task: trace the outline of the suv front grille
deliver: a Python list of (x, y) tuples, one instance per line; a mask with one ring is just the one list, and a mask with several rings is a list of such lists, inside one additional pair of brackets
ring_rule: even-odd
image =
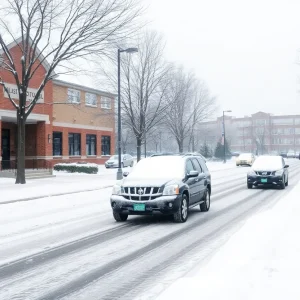
[(256, 171), (256, 174), (262, 176), (268, 176), (272, 175), (272, 172), (267, 171), (269, 172), (265, 171)]
[(163, 194), (159, 192), (160, 188), (158, 187), (124, 187), (123, 190), (122, 196), (128, 200), (139, 201), (146, 201), (153, 200), (161, 196)]

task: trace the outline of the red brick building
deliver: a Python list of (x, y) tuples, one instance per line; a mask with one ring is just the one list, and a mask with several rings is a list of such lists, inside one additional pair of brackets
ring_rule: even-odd
[[(114, 94), (55, 79), (47, 83), (39, 100), (26, 122), (26, 166), (47, 164), (52, 165), (59, 162), (85, 161), (103, 164), (112, 153), (115, 148), (115, 139)], [(0, 91), (0, 165), (2, 169), (15, 167), (17, 143), (17, 124), (16, 111), (2, 87)], [(48, 67), (45, 61), (39, 68), (31, 82), (28, 92), (27, 99), (31, 99), (38, 88)], [(0, 76), (13, 97), (17, 104), (18, 94), (15, 81), (11, 73), (0, 68)], [(22, 54), (17, 44), (12, 42), (9, 48), (16, 64), (20, 62)], [(17, 65), (17, 69), (22, 68)]]
[[(276, 116), (269, 113), (259, 112), (246, 117), (238, 118), (227, 115), (225, 119), (226, 137), (230, 144), (231, 150), (238, 153), (249, 152), (260, 154), (272, 153), (277, 154), (291, 152), (297, 154), (300, 152), (300, 115), (286, 115)], [(207, 144), (213, 149), (221, 138), (222, 132), (222, 116), (215, 121), (203, 122), (199, 128), (201, 133), (202, 138), (206, 140)]]

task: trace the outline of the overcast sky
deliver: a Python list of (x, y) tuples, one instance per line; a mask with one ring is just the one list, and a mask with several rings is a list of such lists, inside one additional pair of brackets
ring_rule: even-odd
[(243, 116), (262, 111), (278, 114), (300, 114), (300, 65), (297, 65), (300, 42), (300, 0), (287, 0), (283, 1), (273, 0), (253, 0), (249, 1), (239, 0), (144, 0), (148, 5), (147, 17), (152, 21), (151, 26), (164, 34), (167, 42), (166, 53), (168, 59), (177, 62), (187, 68), (193, 69), (197, 76), (206, 81), (212, 93), (218, 97), (219, 111), (231, 109), (234, 116)]

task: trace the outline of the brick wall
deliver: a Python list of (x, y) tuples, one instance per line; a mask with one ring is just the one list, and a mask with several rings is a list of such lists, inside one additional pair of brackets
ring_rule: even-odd
[[(34, 107), (33, 113), (45, 114), (50, 116), (50, 120), (52, 120), (52, 115), (53, 115), (52, 111), (53, 95), (53, 82), (48, 82), (44, 89), (44, 103), (38, 104)], [(43, 66), (40, 66), (30, 82), (30, 88), (37, 89), (44, 78), (46, 70)], [(4, 92), (2, 86), (0, 88), (0, 109), (15, 110), (11, 102), (6, 98), (4, 98)], [(15, 80), (12, 74), (4, 69), (0, 69), (0, 76), (4, 82), (12, 84), (16, 84)], [(22, 54), (20, 47), (16, 46), (9, 50), (11, 54), (16, 62), (20, 62)], [(16, 67), (18, 74), (21, 74), (21, 65), (17, 63)]]
[(53, 96), (54, 102), (64, 103), (66, 104), (59, 104), (53, 105), (53, 122), (62, 122), (77, 125), (75, 124), (79, 124), (89, 126), (101, 127), (108, 128), (114, 130), (115, 126), (114, 105), (114, 101), (115, 100), (111, 99), (112, 107), (110, 110), (105, 109), (101, 109), (101, 96), (97, 95), (97, 107), (91, 107), (85, 105), (85, 91), (80, 90), (80, 104), (71, 104), (67, 103), (68, 99), (67, 93), (68, 89), (67, 87), (60, 86), (53, 84)]
[[(101, 156), (101, 136), (107, 135), (111, 137), (111, 151), (110, 155), (114, 153), (115, 138), (112, 132), (99, 131), (82, 129), (70, 128), (53, 126), (53, 132), (62, 132), (62, 157), (53, 157), (53, 164), (64, 162), (72, 162), (83, 161), (92, 163), (103, 164), (107, 161), (109, 157), (105, 156)], [(68, 134), (71, 133), (77, 133), (81, 134), (81, 156), (69, 157), (69, 151)], [(97, 156), (86, 156), (86, 134), (91, 134), (96, 135), (96, 144), (97, 142), (96, 150)]]

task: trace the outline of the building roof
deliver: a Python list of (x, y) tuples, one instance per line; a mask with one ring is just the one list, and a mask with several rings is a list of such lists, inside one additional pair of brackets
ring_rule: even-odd
[(100, 95), (101, 96), (112, 97), (116, 97), (117, 95), (112, 93), (96, 89), (81, 85), (57, 79), (53, 79), (53, 83), (56, 85), (65, 87), (72, 88), (88, 92)]
[[(44, 68), (48, 71), (50, 69), (50, 65), (47, 60), (46, 60), (44, 56), (38, 48), (36, 50), (36, 56), (39, 56), (39, 61), (42, 61), (42, 64)], [(9, 50), (22, 43), (22, 37), (18, 37), (20, 38), (14, 40), (14, 41), (7, 45), (8, 50)], [(29, 36), (29, 40), (30, 48), (33, 43), (32, 39)], [(0, 49), (0, 54), (2, 54), (4, 53), (3, 49)], [(52, 75), (52, 76), (56, 76), (55, 72), (53, 70)]]

